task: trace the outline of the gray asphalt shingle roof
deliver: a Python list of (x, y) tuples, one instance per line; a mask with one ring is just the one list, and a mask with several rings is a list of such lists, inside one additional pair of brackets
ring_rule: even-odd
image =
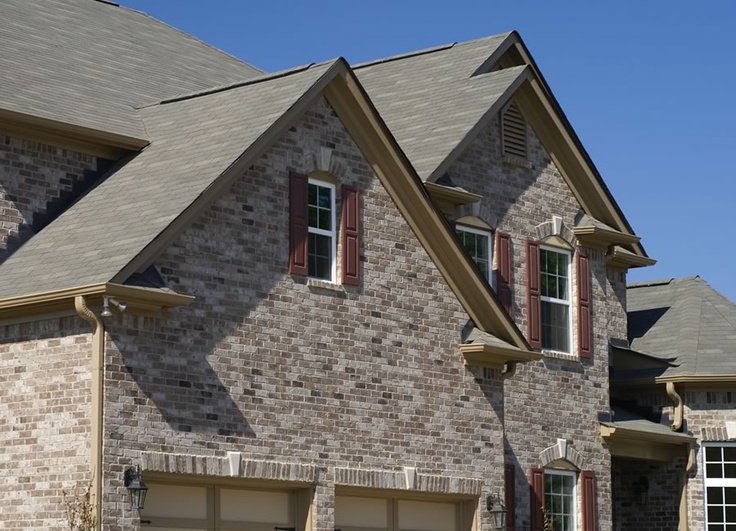
[(471, 131), (477, 123), (522, 74), (527, 67), (519, 66), (473, 76), (475, 72), (506, 39), (509, 34), (502, 34), (473, 41), (443, 47), (356, 66), (355, 73), (399, 144), (422, 179), (427, 180), (430, 176)]
[(191, 92), (220, 84), (229, 84), (263, 75), (259, 70), (143, 13), (95, 0), (1, 0), (0, 5), (0, 71), (2, 75), (0, 86), (0, 109), (26, 114), (93, 129), (141, 139), (147, 138), (136, 108), (185, 92)]
[(304, 95), (335, 63), (331, 62), (296, 70), (292, 73), (270, 76), (222, 91), (155, 105), (142, 109), (140, 114), (152, 143), (120, 168), (7, 259), (0, 268), (0, 299), (109, 281), (118, 273), (205, 191), (221, 174)]
[(663, 375), (713, 375), (736, 374), (736, 305), (715, 290), (698, 276), (692, 277), (629, 285), (627, 291), (628, 307), (629, 339), (633, 349), (664, 358), (676, 356), (677, 367), (668, 368)]

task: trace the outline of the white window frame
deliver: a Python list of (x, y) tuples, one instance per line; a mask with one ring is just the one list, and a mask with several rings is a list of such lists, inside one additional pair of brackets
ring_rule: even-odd
[[(572, 495), (571, 493), (572, 507), (571, 515), (572, 521), (572, 527), (573, 531), (577, 530), (578, 510), (578, 473), (571, 471), (555, 469), (544, 469), (545, 476), (550, 475), (555, 475), (568, 477), (572, 478)], [(545, 483), (544, 495), (545, 499), (545, 508), (546, 506), (546, 480)]]
[[(456, 232), (465, 232), (486, 237), (488, 252), (487, 263), (485, 274), (485, 277), (494, 290), (496, 289), (492, 266), (493, 262), (494, 246), (494, 242), (493, 233), (490, 231), (477, 228), (467, 225), (459, 223), (455, 228)], [(479, 266), (472, 255), (471, 259), (476, 266)]]
[[(310, 277), (319, 280), (333, 283), (336, 282), (337, 245), (336, 207), (336, 188), (335, 184), (325, 180), (309, 177), (308, 180), (308, 185), (314, 185), (330, 189), (331, 193), (331, 231), (310, 226), (308, 218), (308, 234), (315, 234), (323, 236), (327, 236), (331, 238), (330, 253), (330, 278)], [(309, 186), (307, 196), (307, 207), (309, 210)], [(308, 262), (307, 267), (309, 270), (309, 247), (307, 253)]]
[[(710, 478), (707, 476), (706, 457), (706, 448), (713, 448), (736, 447), (736, 443), (730, 442), (711, 442), (709, 443), (703, 443), (702, 459), (703, 481), (704, 527), (706, 531), (710, 529), (709, 525), (717, 526), (721, 523), (715, 522), (708, 522), (708, 508), (709, 504), (708, 495), (708, 487), (724, 487), (736, 489), (736, 478)], [(736, 524), (736, 520), (731, 522), (723, 522), (723, 524), (733, 525)], [(726, 507), (725, 501), (719, 506)], [(736, 461), (724, 461), (728, 463), (736, 463)]]
[[(540, 276), (540, 302), (549, 302), (555, 304), (568, 306), (567, 319), (568, 344), (569, 350), (563, 351), (552, 349), (543, 349), (546, 351), (570, 354), (574, 351), (573, 344), (573, 318), (572, 294), (573, 290), (572, 281), (572, 252), (567, 249), (541, 244), (540, 249), (539, 274)], [(542, 285), (541, 278), (544, 274), (541, 253), (542, 250), (567, 255), (567, 299), (560, 299), (546, 296), (541, 293), (541, 289)], [(544, 325), (540, 317), (541, 337), (542, 343), (544, 343)]]

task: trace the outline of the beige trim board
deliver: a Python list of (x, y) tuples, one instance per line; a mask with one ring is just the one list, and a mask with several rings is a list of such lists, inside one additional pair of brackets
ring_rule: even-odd
[(534, 361), (542, 359), (545, 356), (541, 353), (528, 350), (522, 350), (509, 347), (507, 348), (485, 344), (472, 343), (474, 344), (461, 344), (460, 349), (465, 360), (465, 365), (478, 366), (499, 369), (503, 367), (506, 363), (522, 363)]
[(624, 233), (614, 230), (607, 230), (601, 227), (591, 226), (580, 226), (572, 229), (574, 235), (583, 246), (590, 247), (594, 247), (606, 249), (611, 245), (620, 244), (624, 245), (637, 243), (641, 240), (638, 236)]
[(0, 300), (0, 322), (9, 325), (9, 321), (16, 322), (24, 322), (36, 319), (40, 316), (66, 315), (75, 309), (75, 297), (82, 295), (90, 306), (101, 306), (104, 297), (113, 297), (124, 301), (128, 306), (127, 312), (136, 313), (156, 312), (162, 309), (188, 305), (194, 300), (193, 296), (180, 294), (151, 288), (145, 288), (112, 283), (100, 283), (60, 290), (8, 298)]
[(693, 384), (705, 386), (719, 386), (725, 384), (730, 384), (732, 385), (736, 383), (736, 374), (711, 374), (709, 375), (683, 375), (661, 376), (655, 378), (655, 383), (665, 383), (688, 384)]
[(446, 186), (431, 182), (425, 182), (424, 185), (432, 198), (439, 202), (443, 202), (454, 206), (474, 203), (478, 202), (482, 199), (481, 195), (459, 188)]
[(657, 260), (647, 257), (649, 256), (643, 256), (632, 253), (616, 245), (606, 256), (607, 266), (616, 269), (626, 270), (635, 267), (647, 267), (655, 264)]
[(148, 140), (121, 135), (97, 130), (4, 109), (0, 109), (0, 131), (19, 136), (27, 139), (93, 155), (107, 159), (116, 160), (126, 153), (132, 151), (138, 151), (149, 144)]
[(612, 456), (634, 458), (666, 462), (678, 457), (686, 456), (690, 444), (696, 441), (695, 437), (673, 432), (672, 434), (654, 433), (624, 428), (600, 425), (600, 433)]

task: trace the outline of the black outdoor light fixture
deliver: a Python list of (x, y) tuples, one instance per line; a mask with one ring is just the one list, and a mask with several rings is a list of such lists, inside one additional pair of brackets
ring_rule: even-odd
[(487, 497), (486, 502), (487, 509), (490, 513), (493, 521), (493, 525), (496, 530), (503, 530), (505, 527), (506, 513), (506, 509), (499, 495), (494, 495), (492, 494)]
[(646, 505), (648, 501), (649, 495), (649, 481), (646, 477), (642, 476), (633, 483), (633, 489), (636, 500), (638, 505)]
[(131, 508), (138, 510), (143, 509), (148, 488), (145, 484), (139, 466), (135, 467), (136, 468), (131, 467), (124, 471), (124, 485), (128, 490), (130, 496)]

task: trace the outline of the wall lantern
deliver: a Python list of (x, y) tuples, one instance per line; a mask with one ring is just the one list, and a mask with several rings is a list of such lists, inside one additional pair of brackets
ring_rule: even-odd
[(648, 501), (649, 495), (649, 481), (646, 477), (642, 476), (633, 483), (633, 489), (636, 501), (638, 505), (646, 505)]
[(136, 468), (131, 467), (126, 470), (124, 474), (124, 485), (128, 490), (130, 496), (131, 508), (138, 510), (143, 509), (148, 488), (145, 484), (139, 466), (135, 467)]
[(496, 530), (503, 530), (505, 527), (506, 513), (506, 509), (499, 495), (494, 495), (492, 494), (487, 497), (486, 502), (487, 509), (491, 514), (493, 525)]

